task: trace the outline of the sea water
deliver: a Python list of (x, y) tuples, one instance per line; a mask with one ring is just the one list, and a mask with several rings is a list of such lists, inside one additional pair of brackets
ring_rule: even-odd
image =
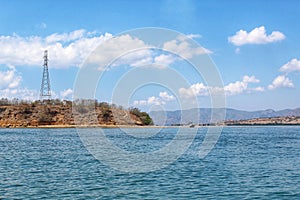
[[(205, 135), (207, 128), (198, 128), (197, 134), (189, 148), (182, 156), (166, 167), (155, 171), (143, 173), (129, 173), (113, 169), (108, 165), (94, 157), (85, 147), (75, 129), (0, 129), (0, 199), (151, 199), (300, 199), (300, 126), (291, 126), (275, 127), (268, 126), (264, 127), (225, 127), (213, 150), (203, 159), (199, 158), (198, 153)], [(145, 151), (154, 151), (165, 146), (173, 139), (179, 129), (173, 128), (163, 128), (157, 134), (150, 137), (134, 137), (125, 133), (122, 129), (112, 128), (114, 129), (104, 129), (107, 138), (120, 148), (126, 151), (138, 152)], [(136, 133), (146, 133), (155, 129), (143, 128), (125, 129)], [(188, 139), (191, 130), (187, 127), (186, 134)], [(115, 160), (122, 166), (122, 160)], [(90, 129), (91, 133), (97, 129)]]

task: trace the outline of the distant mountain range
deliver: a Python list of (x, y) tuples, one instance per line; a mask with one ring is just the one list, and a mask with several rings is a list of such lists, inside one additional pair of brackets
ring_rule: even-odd
[[(149, 113), (155, 125), (162, 125), (185, 124), (191, 123), (196, 124), (200, 124), (215, 123), (221, 120), (211, 121), (211, 116), (213, 110), (216, 115), (221, 113), (226, 112), (225, 120), (244, 120), (258, 118), (282, 117), (285, 116), (300, 116), (300, 108), (292, 109), (287, 109), (276, 111), (271, 109), (255, 111), (246, 111), (227, 108), (196, 108), (192, 109), (185, 110), (167, 111), (152, 111)], [(221, 119), (220, 117), (216, 118)]]

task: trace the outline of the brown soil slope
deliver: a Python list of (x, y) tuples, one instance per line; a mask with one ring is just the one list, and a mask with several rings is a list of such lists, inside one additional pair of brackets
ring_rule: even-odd
[[(113, 107), (107, 104), (96, 106), (76, 106), (72, 110), (72, 102), (62, 102), (59, 104), (54, 104), (32, 103), (13, 105), (0, 105), (0, 127), (10, 128), (11, 127), (35, 127), (47, 125), (66, 126), (78, 125), (81, 126), (90, 126), (113, 125), (147, 125), (152, 124), (152, 121), (148, 114), (141, 112), (135, 113), (121, 108)], [(149, 120), (148, 121), (144, 119), (145, 117)]]

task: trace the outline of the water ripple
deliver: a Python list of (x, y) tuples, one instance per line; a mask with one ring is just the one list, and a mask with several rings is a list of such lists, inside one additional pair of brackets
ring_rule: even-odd
[[(115, 171), (94, 158), (84, 147), (79, 138), (75, 129), (0, 129), (0, 199), (300, 199), (300, 127), (227, 127), (223, 132), (217, 144), (207, 157), (201, 160), (197, 157), (206, 129), (200, 128), (194, 142), (185, 154), (175, 162), (166, 168), (150, 173), (132, 174)], [(108, 138), (120, 147), (132, 152), (151, 151), (161, 148), (173, 139), (177, 129), (168, 128), (150, 138), (136, 138), (126, 135), (118, 129), (109, 129), (105, 130)], [(122, 160), (118, 160), (119, 164), (122, 165)], [(135, 129), (135, 134), (140, 129)], [(144, 133), (149, 129), (143, 129)]]

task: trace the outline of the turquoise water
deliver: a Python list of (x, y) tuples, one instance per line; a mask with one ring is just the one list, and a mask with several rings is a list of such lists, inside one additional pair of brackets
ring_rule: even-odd
[[(214, 149), (203, 159), (199, 159), (197, 155), (207, 128), (200, 128), (193, 143), (185, 154), (172, 164), (167, 167), (157, 171), (146, 173), (127, 173), (114, 170), (94, 158), (84, 147), (75, 129), (0, 129), (0, 199), (300, 199), (300, 127), (225, 127)], [(158, 134), (150, 138), (134, 138), (124, 134), (118, 129), (105, 129), (106, 136), (121, 148), (125, 148), (129, 151), (143, 151), (159, 149), (171, 140), (176, 132), (175, 128), (164, 129)], [(151, 129), (131, 129), (136, 132), (147, 132)]]

